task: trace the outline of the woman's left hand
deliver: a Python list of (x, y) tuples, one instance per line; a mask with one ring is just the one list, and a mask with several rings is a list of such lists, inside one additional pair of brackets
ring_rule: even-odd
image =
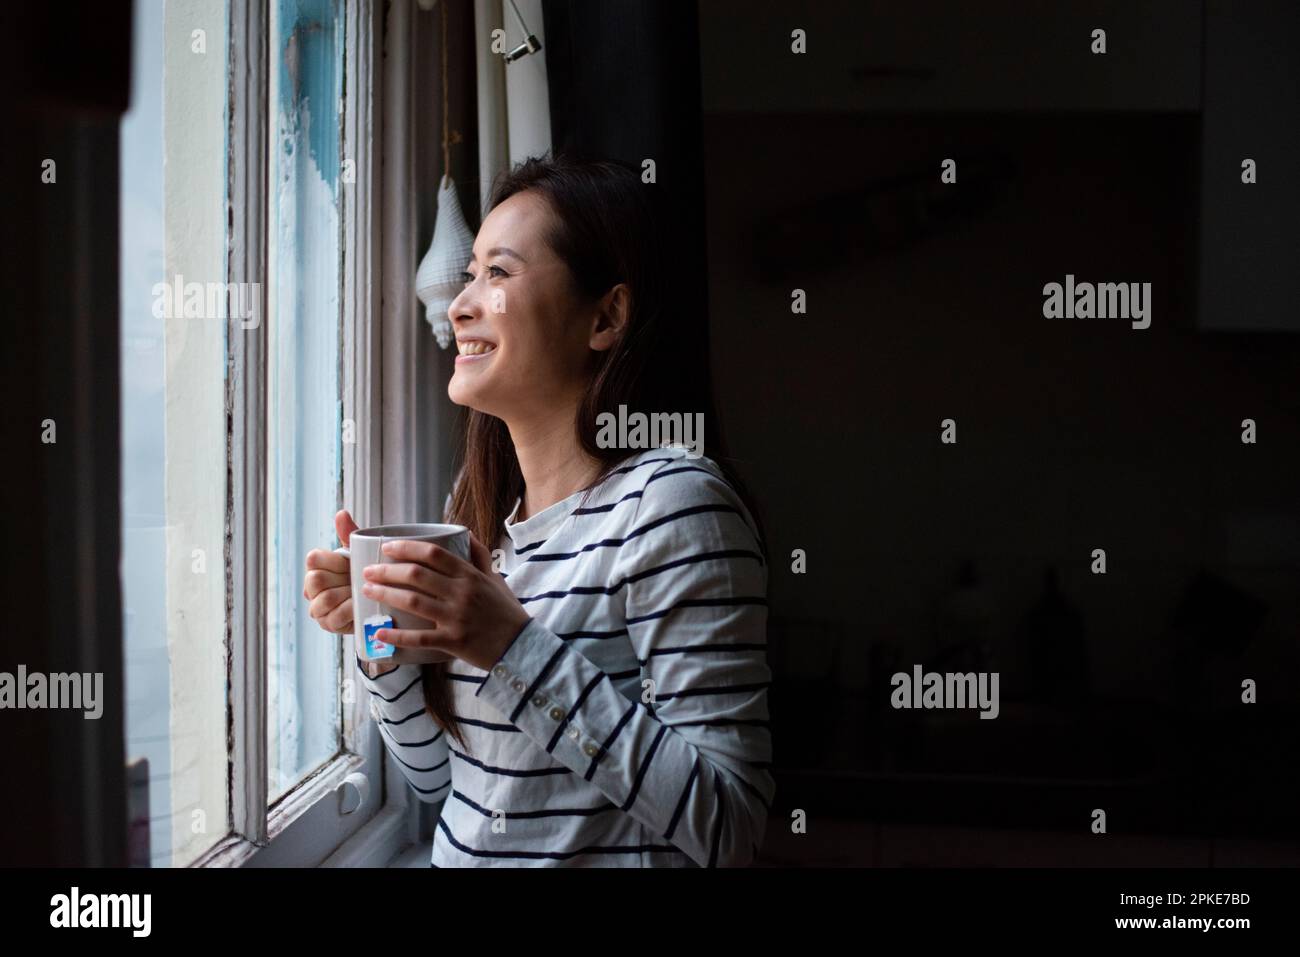
[(381, 629), (375, 637), (400, 647), (440, 649), (482, 670), (491, 669), (531, 618), (502, 578), (491, 566), (490, 551), (471, 534), (471, 563), (433, 543), (400, 540), (383, 543), (382, 550), (391, 562), (367, 566), (362, 572), (366, 582), (362, 591), (369, 597), (385, 605), (408, 612), (433, 624), (430, 630)]

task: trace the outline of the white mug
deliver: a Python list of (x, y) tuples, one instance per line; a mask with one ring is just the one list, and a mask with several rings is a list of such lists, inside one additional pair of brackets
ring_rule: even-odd
[(470, 538), (468, 529), (461, 525), (438, 524), (405, 524), (373, 527), (354, 531), (349, 538), (349, 546), (337, 551), (349, 555), (354, 617), (354, 634), (357, 656), (364, 661), (378, 660), (399, 663), (430, 663), (448, 660), (454, 657), (440, 650), (404, 648), (388, 645), (374, 638), (374, 633), (382, 627), (422, 630), (432, 627), (431, 623), (407, 611), (384, 605), (362, 594), (363, 570), (367, 565), (402, 563), (381, 552), (381, 546), (386, 542), (402, 540), (434, 543), (467, 561), (470, 557)]

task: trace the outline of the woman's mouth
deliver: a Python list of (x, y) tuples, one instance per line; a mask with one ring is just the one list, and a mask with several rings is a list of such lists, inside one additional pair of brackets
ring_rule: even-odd
[(475, 339), (457, 340), (458, 354), (456, 364), (478, 361), (482, 360), (495, 351), (496, 345), (485, 340)]

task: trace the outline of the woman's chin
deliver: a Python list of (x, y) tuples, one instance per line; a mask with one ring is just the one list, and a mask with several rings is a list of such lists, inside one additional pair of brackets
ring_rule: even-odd
[(489, 414), (490, 401), (483, 393), (483, 389), (470, 387), (466, 383), (459, 381), (457, 376), (454, 374), (448, 385), (447, 393), (449, 399), (453, 404)]

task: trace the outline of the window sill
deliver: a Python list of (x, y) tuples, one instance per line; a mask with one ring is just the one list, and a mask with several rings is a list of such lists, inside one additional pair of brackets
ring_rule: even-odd
[[(407, 805), (390, 803), (319, 866), (348, 868), (396, 866), (391, 862), (417, 848), (418, 844), (412, 846), (410, 835), (410, 809)], [(431, 849), (425, 851), (427, 861)]]
[[(346, 753), (337, 756), (313, 777), (282, 799), (268, 814), (269, 843), (261, 847), (239, 834), (230, 834), (190, 866), (197, 867), (292, 866), (317, 866), (341, 853), (384, 816), (384, 811), (368, 815), (362, 810), (346, 816), (340, 812), (336, 790), (350, 774), (363, 768), (366, 761), (361, 755)], [(338, 834), (340, 826), (346, 828), (347, 837), (337, 848), (322, 844)], [(405, 818), (405, 806), (391, 809)]]
[(430, 864), (432, 851), (432, 839), (415, 843), (392, 858), (386, 866), (392, 868), (428, 868)]

